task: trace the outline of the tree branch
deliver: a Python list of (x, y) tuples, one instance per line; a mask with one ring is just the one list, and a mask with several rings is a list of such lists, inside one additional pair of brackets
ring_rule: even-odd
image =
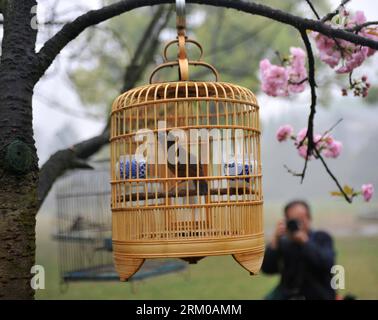
[[(334, 174), (332, 172), (317, 148), (313, 138), (314, 136), (314, 120), (316, 112), (317, 95), (316, 94), (315, 67), (315, 61), (311, 44), (307, 35), (306, 30), (301, 29), (303, 30), (299, 30), (303, 41), (306, 48), (308, 59), (308, 80), (310, 85), (311, 93), (311, 97), (310, 114), (308, 120), (308, 125), (306, 139), (307, 137), (307, 150), (304, 167), (301, 173), (296, 173), (292, 171), (286, 166), (285, 167), (289, 172), (295, 176), (301, 177), (301, 184), (305, 177), (306, 172), (309, 159), (313, 155), (322, 162), (323, 165), (329, 175), (336, 184), (339, 190), (342, 194), (348, 203), (352, 203), (352, 199), (347, 195)], [(323, 134), (323, 137), (331, 131), (336, 125), (342, 121), (341, 118), (339, 121)], [(299, 145), (303, 144), (303, 140)]]
[(378, 21), (370, 21), (360, 24), (357, 25), (351, 28), (345, 29), (346, 30), (350, 32), (360, 32), (363, 28), (373, 25), (378, 25)]
[(311, 1), (312, 0), (306, 0), (307, 3), (314, 14), (319, 21), (320, 17), (317, 11)]
[[(47, 41), (38, 54), (38, 62), (36, 66), (36, 82), (42, 76), (63, 48), (88, 27), (105, 21), (133, 9), (148, 6), (173, 2), (173, 0), (125, 0), (109, 5), (97, 10), (92, 10), (78, 17), (74, 21), (63, 26), (63, 28), (49, 40)], [(378, 49), (378, 42), (341, 29), (335, 29), (323, 23), (329, 16), (323, 21), (302, 18), (267, 6), (251, 2), (240, 0), (190, 0), (187, 2), (194, 3), (205, 4), (220, 7), (230, 8), (255, 15), (259, 15), (294, 27), (301, 30), (313, 30), (330, 37), (339, 38), (357, 44), (369, 47), (373, 49)], [(349, 1), (343, 1), (344, 4)]]
[(79, 111), (75, 109), (70, 108), (65, 105), (57, 100), (52, 99), (46, 96), (37, 93), (36, 98), (43, 102), (44, 106), (48, 107), (57, 111), (76, 118), (83, 118), (87, 120), (90, 120), (98, 122), (100, 121), (102, 122), (104, 117), (103, 114), (98, 113), (98, 114), (94, 113), (84, 110)]
[(307, 139), (307, 152), (306, 156), (305, 163), (301, 176), (301, 183), (303, 182), (306, 173), (308, 161), (310, 157), (311, 157), (316, 146), (313, 139), (314, 135), (314, 121), (316, 110), (317, 97), (316, 92), (315, 69), (315, 61), (313, 51), (308, 37), (306, 31), (302, 29), (300, 32), (303, 41), (307, 52), (308, 62), (308, 81), (310, 86), (311, 92), (311, 97), (310, 112), (308, 120)]
[(327, 130), (322, 134), (321, 139), (325, 138), (330, 132), (332, 132), (333, 129), (340, 124), (343, 120), (341, 117), (340, 119)]
[[(132, 60), (131, 61), (126, 70), (123, 85), (121, 92), (127, 91), (128, 90), (135, 86), (142, 76), (147, 66), (153, 59), (153, 57), (159, 44), (159, 36), (163, 30), (167, 27), (169, 20), (173, 12), (173, 6), (168, 10), (164, 7), (159, 8), (156, 13), (150, 24), (147, 28), (141, 40), (140, 41)], [(128, 75), (133, 71), (134, 77), (129, 77)], [(164, 16), (161, 23), (161, 18), (162, 14)]]
[(339, 14), (340, 10), (348, 3), (352, 0), (343, 0), (341, 3), (333, 12), (329, 13), (322, 18), (321, 21), (322, 23), (326, 22), (330, 20), (335, 16)]
[(84, 160), (98, 151), (109, 141), (109, 130), (107, 127), (100, 135), (79, 143), (67, 149), (58, 151), (50, 157), (42, 167), (39, 174), (38, 196), (39, 204), (40, 206), (46, 197), (56, 179), (62, 175), (67, 169), (86, 168), (92, 168)]
[(323, 157), (321, 156), (320, 152), (316, 149), (315, 148), (315, 153), (318, 159), (320, 159), (327, 172), (332, 179), (336, 184), (340, 192), (341, 192), (345, 199), (348, 203), (352, 203), (352, 198), (349, 197), (345, 192), (338, 180), (329, 168)]
[[(90, 168), (85, 160), (100, 150), (105, 145), (109, 143), (110, 131), (110, 122), (109, 118), (103, 132), (99, 135), (79, 143), (67, 149), (58, 151), (49, 158), (40, 170), (39, 179), (38, 192), (39, 206), (41, 206), (55, 181), (69, 169)], [(136, 65), (141, 57), (141, 64), (134, 68), (129, 66), (125, 69), (124, 82), (123, 88), (127, 90), (134, 86), (138, 80), (142, 75), (151, 61), (159, 42), (159, 36), (161, 32), (166, 26), (172, 13), (172, 10), (167, 11), (162, 23), (160, 20), (162, 11), (158, 10), (155, 14), (145, 31), (140, 41), (134, 56), (131, 61)], [(153, 36), (148, 40), (147, 34)], [(151, 42), (146, 46), (146, 42)]]

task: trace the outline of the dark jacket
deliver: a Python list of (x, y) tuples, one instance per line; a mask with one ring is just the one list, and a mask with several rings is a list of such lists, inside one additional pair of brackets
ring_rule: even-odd
[(278, 244), (277, 249), (272, 249), (269, 245), (266, 250), (262, 267), (262, 272), (269, 274), (281, 273), (281, 281), (270, 298), (275, 299), (292, 299), (290, 298), (318, 299), (335, 299), (335, 292), (331, 286), (331, 281), (332, 275), (330, 271), (335, 261), (335, 255), (332, 238), (328, 233), (321, 231), (316, 231), (309, 234), (309, 241), (303, 245), (293, 242), (286, 237), (282, 237)]

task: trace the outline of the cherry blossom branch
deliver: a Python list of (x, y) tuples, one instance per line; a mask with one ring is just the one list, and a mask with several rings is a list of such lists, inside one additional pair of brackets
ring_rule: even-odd
[(285, 164), (283, 165), (284, 167), (288, 172), (289, 173), (296, 177), (302, 177), (302, 173), (300, 173), (296, 172), (291, 169)]
[(324, 138), (339, 124), (344, 120), (341, 117), (338, 121), (327, 130), (323, 133), (320, 140)]
[(314, 6), (310, 0), (306, 0), (307, 3), (314, 14), (318, 20), (321, 19), (320, 16)]
[[(344, 50), (337, 38), (336, 38), (332, 36), (331, 38), (333, 39), (340, 52), (341, 55), (344, 59)], [(319, 20), (321, 20), (320, 16), (317, 12), (317, 11), (310, 0), (306, 0), (306, 1), (309, 5), (312, 10), (318, 19)]]
[(321, 161), (324, 167), (329, 175), (335, 183), (343, 196), (348, 203), (352, 203), (353, 199), (353, 196), (351, 197), (350, 198), (344, 190), (344, 189), (341, 185), (338, 180), (332, 172), (318, 150), (315, 148), (314, 150), (317, 158)]
[(353, 73), (353, 69), (350, 73), (349, 71), (348, 78), (348, 79), (350, 87), (354, 86), (353, 85), (353, 81), (352, 79)]
[(361, 31), (363, 28), (373, 25), (378, 25), (378, 21), (367, 21), (367, 22), (360, 24), (357, 25), (351, 28), (343, 29), (350, 32), (356, 32), (356, 33)]
[(294, 82), (296, 81), (289, 80), (288, 83), (292, 85), (300, 85), (306, 82), (307, 80), (308, 82), (308, 77), (305, 78), (300, 81)]
[(335, 16), (339, 14), (341, 9), (348, 3), (352, 0), (343, 0), (339, 6), (338, 7), (338, 8), (324, 16), (320, 21), (324, 23), (330, 20)]
[[(303, 183), (306, 173), (308, 165), (309, 158), (313, 155), (321, 161), (326, 171), (332, 179), (336, 184), (339, 190), (344, 197), (348, 203), (352, 203), (352, 198), (349, 197), (344, 190), (336, 177), (332, 172), (316, 147), (316, 144), (314, 140), (314, 120), (316, 112), (317, 97), (316, 92), (315, 67), (315, 61), (313, 52), (311, 44), (307, 35), (306, 30), (300, 29), (299, 30), (307, 52), (308, 62), (308, 81), (310, 86), (311, 92), (311, 97), (310, 112), (308, 120), (307, 133), (305, 138), (299, 143), (298, 148), (302, 145), (305, 139), (307, 138), (307, 149), (304, 167), (301, 173), (297, 173), (292, 171), (286, 165), (285, 167), (289, 172), (295, 176), (301, 177), (301, 183)], [(343, 120), (340, 119), (328, 130), (323, 134), (323, 138), (327, 134)]]
[[(306, 137), (307, 135), (307, 144), (308, 142), (307, 150), (304, 167), (302, 171), (301, 178), (301, 182), (302, 184), (305, 177), (309, 158), (312, 154), (314, 149), (316, 149), (313, 137), (314, 125), (314, 121), (316, 110), (317, 97), (316, 92), (315, 69), (315, 61), (313, 52), (311, 44), (306, 32), (307, 31), (303, 29), (299, 29), (300, 33), (305, 46), (307, 52), (308, 62), (308, 80), (310, 87), (311, 93), (311, 97), (310, 112), (308, 120), (308, 127)], [(304, 143), (302, 141), (299, 146)]]
[[(282, 126), (279, 130), (277, 134), (277, 139), (281, 142), (289, 138), (295, 141), (295, 146), (297, 143), (298, 137), (300, 133), (299, 132), (297, 137), (292, 135), (292, 128), (286, 126)], [(327, 143), (328, 134), (339, 124), (344, 120), (341, 118), (321, 135), (320, 138), (316, 138), (316, 144), (320, 142)], [(346, 194), (348, 197), (348, 191), (351, 197), (349, 198), (351, 199), (360, 193), (353, 192), (353, 189), (347, 186), (339, 190), (341, 191), (340, 195)], [(314, 149), (312, 156), (316, 159), (320, 159), (322, 156), (319, 156), (325, 147), (323, 143), (322, 145), (318, 146), (316, 145)], [(299, 173), (290, 169), (285, 163), (284, 168), (291, 174), (296, 177), (300, 177), (303, 178), (303, 172)], [(333, 180), (336, 180), (338, 187), (341, 188), (341, 186), (334, 174), (330, 170), (326, 164), (323, 158), (322, 158), (323, 166), (325, 163), (326, 172), (331, 172), (330, 176), (331, 176)], [(340, 152), (334, 150), (332, 157), (336, 157), (334, 156)], [(330, 143), (338, 143), (333, 140), (331, 136), (329, 136), (332, 142)], [(305, 163), (305, 167), (307, 167), (307, 163)], [(305, 135), (304, 139), (308, 138)]]

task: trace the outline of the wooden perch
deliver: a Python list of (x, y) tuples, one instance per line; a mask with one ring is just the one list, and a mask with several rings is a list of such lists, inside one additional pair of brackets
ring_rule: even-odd
[[(171, 191), (166, 194), (165, 192), (148, 192), (147, 194), (143, 193), (134, 193), (130, 195), (126, 195), (124, 200), (122, 195), (119, 200), (121, 202), (126, 201), (149, 200), (169, 198), (183, 197), (190, 196), (197, 196), (197, 190), (191, 189), (189, 191), (181, 189), (177, 191)], [(237, 195), (241, 196), (244, 195), (244, 188), (242, 187), (237, 188), (231, 187), (233, 188), (210, 189), (208, 194), (200, 194), (200, 196), (215, 195), (221, 195), (221, 196), (229, 194), (230, 195)], [(245, 195), (255, 194), (255, 190), (245, 187)]]

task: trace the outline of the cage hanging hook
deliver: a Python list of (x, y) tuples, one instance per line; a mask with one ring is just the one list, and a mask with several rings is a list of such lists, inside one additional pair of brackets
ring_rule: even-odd
[(185, 0), (176, 0), (176, 26), (177, 30), (178, 48), (178, 54), (179, 74), (179, 78), (181, 81), (185, 81), (189, 80), (189, 65), (185, 47), (186, 41), (186, 33), (185, 28), (186, 30), (185, 9)]
[[(189, 81), (189, 66), (200, 66), (205, 67), (212, 71), (215, 77), (215, 81), (219, 81), (219, 74), (217, 70), (211, 65), (203, 61), (202, 62), (203, 51), (202, 46), (196, 41), (187, 37), (186, 32), (186, 15), (185, 0), (176, 0), (176, 23), (177, 35), (176, 39), (171, 41), (166, 45), (164, 49), (163, 54), (164, 63), (156, 67), (152, 72), (150, 76), (150, 83), (153, 83), (153, 78), (156, 73), (160, 70), (164, 68), (169, 67), (178, 66), (179, 81)], [(200, 51), (200, 55), (198, 60), (189, 60), (187, 55), (186, 48), (187, 43), (194, 44)], [(177, 59), (173, 61), (169, 61), (167, 54), (168, 48), (173, 44), (177, 44), (178, 50)]]
[(186, 19), (185, 14), (186, 14), (185, 5), (185, 0), (176, 0), (176, 26), (178, 35), (182, 35), (185, 36), (186, 23)]

